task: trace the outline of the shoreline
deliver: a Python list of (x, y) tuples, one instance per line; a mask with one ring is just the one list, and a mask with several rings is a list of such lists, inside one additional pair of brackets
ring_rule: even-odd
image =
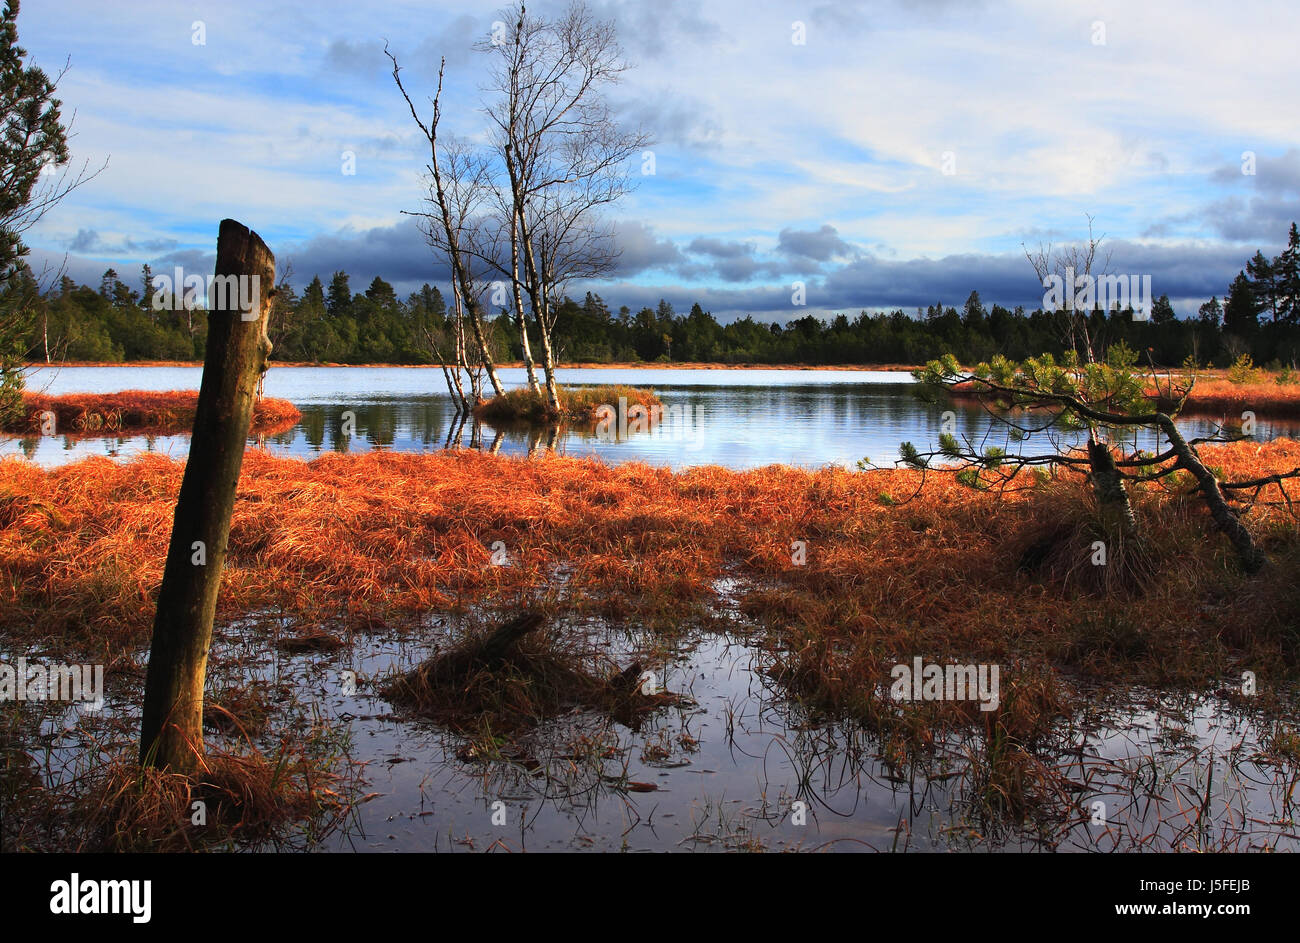
[[(843, 364), (773, 364), (707, 362), (645, 362), (576, 362), (560, 364), (557, 370), (668, 370), (697, 371), (710, 370), (757, 371), (856, 372), (887, 372), (908, 373), (925, 368), (922, 364), (885, 363)], [(34, 373), (70, 368), (203, 368), (203, 361), (163, 360), (142, 360), (138, 361), (68, 361), (57, 363), (26, 362), (23, 369)], [(334, 362), (272, 361), (267, 369), (286, 368), (300, 369), (321, 368), (442, 370), (439, 364), (350, 363)], [(1200, 370), (1199, 376), (1202, 381), (1226, 380), (1228, 368), (1205, 367)], [(524, 369), (523, 361), (503, 361), (494, 365), (503, 369)], [(1173, 368), (1159, 368), (1157, 372), (1163, 376), (1177, 371)], [(1246, 386), (1267, 384), (1263, 382)]]
[[(789, 370), (845, 372), (864, 371), (887, 372), (909, 372), (920, 367), (912, 365), (896, 364), (872, 365), (742, 364), (703, 362), (662, 363), (624, 362), (608, 363), (576, 362), (559, 365), (558, 370), (582, 369), (671, 370)], [(202, 368), (203, 361), (130, 361), (116, 362), (94, 361), (78, 361), (55, 364), (33, 363), (25, 364), (25, 369), (34, 371), (76, 367), (108, 368), (113, 367), (130, 368), (143, 367), (150, 368), (171, 367)], [(440, 370), (439, 364), (404, 364), (376, 363), (354, 364), (331, 362), (284, 362), (272, 361), (268, 369), (284, 367), (291, 368), (425, 369)], [(499, 362), (495, 367), (509, 369), (523, 369), (523, 361)]]

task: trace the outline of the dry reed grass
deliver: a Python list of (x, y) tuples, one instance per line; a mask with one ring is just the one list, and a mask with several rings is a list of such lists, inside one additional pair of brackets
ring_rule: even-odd
[[(1077, 477), (1052, 478), (1001, 496), (964, 487), (945, 473), (911, 471), (692, 468), (686, 471), (554, 456), (520, 460), (473, 452), (327, 454), (309, 463), (253, 450), (244, 461), (219, 607), (221, 621), (263, 612), (283, 616), (309, 644), (335, 631), (415, 624), (430, 612), (537, 609), (549, 615), (593, 615), (665, 632), (719, 622), (718, 580), (739, 580), (739, 609), (765, 637), (776, 679), (817, 711), (854, 717), (919, 749), (944, 726), (983, 726), (1018, 749), (1042, 733), (1070, 697), (1063, 675), (1099, 679), (1117, 690), (1134, 683), (1202, 688), (1246, 667), (1259, 673), (1261, 690), (1293, 675), (1300, 656), (1300, 587), (1292, 579), (1251, 580), (1238, 572), (1230, 546), (1216, 533), (1200, 500), (1179, 483), (1134, 491), (1143, 544), (1130, 563), (1112, 555), (1115, 579), (1092, 573), (1088, 490)], [(147, 643), (182, 464), (151, 454), (123, 464), (96, 457), (47, 471), (17, 458), (0, 464), (0, 632), (86, 652), (111, 666)], [(897, 704), (880, 695), (891, 667), (919, 655), (928, 660), (1002, 665), (1003, 702), (992, 717), (964, 703)], [(1300, 443), (1281, 440), (1203, 448), (1205, 460), (1238, 478), (1262, 475), (1300, 465)], [(1275, 486), (1267, 487), (1246, 519), (1285, 575), (1300, 563), (1296, 526)], [(510, 685), (480, 690), (484, 703), (501, 702)], [(506, 548), (504, 566), (492, 562), (497, 540)], [(794, 541), (806, 542), (806, 562), (791, 554)], [(514, 672), (524, 686), (534, 664)], [(521, 714), (537, 715), (537, 703), (522, 703)]]
[[(2, 430), (11, 433), (39, 434), (42, 430), (42, 413), (52, 412), (56, 419), (56, 429), (59, 434), (86, 434), (146, 431), (159, 434), (187, 433), (191, 431), (198, 399), (198, 391), (168, 391), (164, 392), (129, 390), (111, 394), (70, 394), (58, 396), (30, 393), (23, 395), (24, 414), (20, 420)], [(291, 427), (300, 417), (299, 411), (289, 401), (263, 397), (255, 403), (250, 431), (274, 435)]]
[(583, 648), (554, 627), (530, 632), (500, 650), (493, 649), (491, 632), (475, 632), (413, 669), (390, 680), (380, 691), (388, 700), (463, 733), (514, 734), (575, 708), (606, 714), (636, 729), (641, 717), (678, 702), (679, 698), (670, 692), (642, 693), (639, 689), (640, 663), (621, 670), (600, 650)]
[[(1279, 381), (1268, 377), (1249, 382), (1234, 382), (1219, 373), (1198, 377), (1183, 409), (1185, 415), (1237, 417), (1239, 423), (1242, 411), (1252, 411), (1262, 418), (1300, 418), (1300, 383)], [(961, 383), (951, 388), (949, 392), (955, 400), (970, 401), (985, 399), (992, 403), (993, 399), (976, 393), (969, 383)], [(1148, 384), (1147, 393), (1160, 409), (1170, 409), (1175, 402), (1162, 394), (1153, 386)]]
[(1237, 383), (1224, 378), (1201, 378), (1196, 382), (1184, 412), (1195, 415), (1223, 415), (1240, 417), (1243, 412), (1252, 411), (1262, 417), (1281, 418), (1300, 418), (1300, 383), (1282, 384), (1269, 379), (1256, 382)]

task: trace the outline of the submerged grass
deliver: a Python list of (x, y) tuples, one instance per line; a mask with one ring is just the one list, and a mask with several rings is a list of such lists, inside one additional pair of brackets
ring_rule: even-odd
[(270, 750), (258, 749), (251, 736), (267, 723), (273, 711), (241, 686), (242, 705), (223, 698), (235, 711), (210, 703), (205, 720), (223, 721), (212, 725), (231, 734), (208, 748), (200, 769), (192, 775), (140, 768), (132, 736), (139, 720), (133, 715), (120, 716), (100, 726), (79, 727), (80, 749), (49, 749), (50, 740), (19, 729), (25, 719), (11, 713), (0, 728), (0, 752), (6, 763), (0, 771), (0, 847), (7, 851), (112, 852), (166, 852), (244, 848), (308, 848), (338, 828), (352, 812), (356, 768), (341, 760), (347, 748), (337, 731), (318, 725), (293, 724), (268, 738)]
[(147, 852), (190, 851), (217, 846), (244, 846), (291, 841), (287, 836), (307, 820), (342, 816), (348, 804), (334, 788), (338, 777), (324, 773), (311, 759), (287, 750), (274, 758), (255, 753), (209, 753), (203, 772), (193, 777), (138, 767), (134, 754), (126, 754), (96, 770), (91, 781), (76, 797), (66, 817), (77, 829), (75, 845), (78, 851)]

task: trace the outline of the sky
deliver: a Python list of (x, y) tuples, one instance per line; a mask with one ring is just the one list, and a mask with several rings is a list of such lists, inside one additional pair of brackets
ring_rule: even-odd
[[(1038, 307), (1044, 295), (1022, 248), (1067, 244), (1086, 235), (1090, 214), (1116, 274), (1151, 275), (1153, 295), (1167, 294), (1184, 317), (1226, 286), (1257, 249), (1276, 256), (1300, 210), (1300, 126), (1295, 99), (1300, 2), (902, 0), (817, 2), (589, 0), (593, 13), (615, 22), (630, 68), (607, 96), (623, 124), (651, 134), (651, 150), (628, 164), (634, 189), (608, 213), (622, 254), (608, 279), (571, 286), (572, 295), (594, 289), (613, 309), (669, 302), (684, 313), (695, 301), (724, 321), (749, 313), (763, 321), (943, 304), (960, 308), (973, 288), (985, 302)], [(219, 220), (230, 216), (257, 230), (299, 286), (347, 270), (357, 292), (379, 275), (405, 294), (425, 283), (444, 284), (446, 271), (404, 211), (420, 211), (427, 146), (393, 83), (384, 43), (399, 58), (408, 90), (420, 105), (432, 94), (440, 57), (445, 57), (444, 128), (472, 142), (484, 140), (487, 56), (473, 48), (504, 17), (502, 3), (446, 2), (24, 0), (19, 17), (19, 42), (45, 70), (69, 69), (59, 83), (75, 166), (106, 167), (27, 233), (34, 267), (63, 264), (76, 281), (95, 285), (110, 265), (135, 286), (140, 266), (211, 273)], [(564, 4), (538, 1), (529, 12), (554, 16)]]

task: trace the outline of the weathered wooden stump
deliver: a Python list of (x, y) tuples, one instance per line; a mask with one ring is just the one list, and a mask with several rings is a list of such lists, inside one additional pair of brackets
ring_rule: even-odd
[[(202, 712), (205, 675), (216, 603), (226, 553), (233, 507), (256, 391), (271, 349), (266, 329), (275, 281), (275, 258), (257, 234), (230, 218), (220, 225), (206, 354), (190, 449), (179, 494), (156, 612), (143, 708), (140, 764), (187, 773), (199, 767), (203, 753)], [(240, 298), (253, 301), (250, 309), (240, 308)]]

